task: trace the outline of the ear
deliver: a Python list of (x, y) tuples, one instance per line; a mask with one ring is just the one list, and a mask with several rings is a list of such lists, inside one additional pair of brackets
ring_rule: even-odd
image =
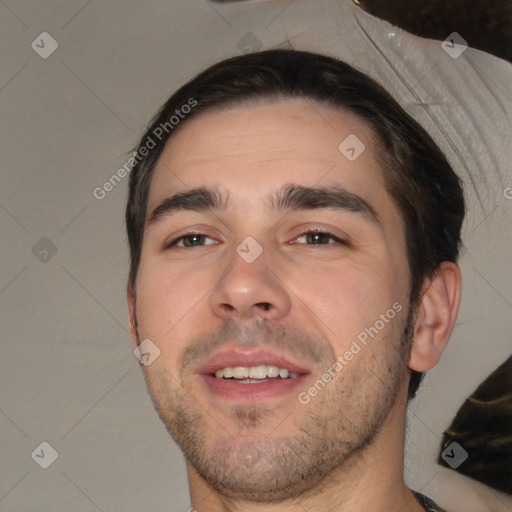
[(136, 292), (133, 285), (129, 282), (127, 289), (128, 320), (129, 324), (131, 342), (134, 350), (138, 346), (139, 342), (138, 330), (136, 314)]
[(434, 277), (427, 281), (417, 312), (414, 334), (409, 363), (409, 368), (421, 372), (428, 371), (436, 365), (451, 336), (457, 316), (460, 302), (461, 288), (461, 272), (457, 264), (450, 262), (443, 262), (438, 268)]

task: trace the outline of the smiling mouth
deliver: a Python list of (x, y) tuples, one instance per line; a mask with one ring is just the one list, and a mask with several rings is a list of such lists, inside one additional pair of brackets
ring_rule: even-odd
[(195, 371), (209, 395), (214, 396), (221, 400), (226, 400), (240, 404), (261, 403), (271, 400), (285, 400), (295, 390), (302, 385), (312, 372), (306, 365), (299, 362), (293, 362), (284, 355), (260, 348), (249, 350), (237, 347), (231, 347), (217, 353), (205, 361)]
[[(291, 373), (286, 368), (263, 364), (256, 367), (241, 367), (237, 366), (222, 368), (213, 373), (200, 374), (200, 376), (208, 391), (222, 400), (234, 401), (240, 404), (261, 403), (271, 399), (282, 399), (302, 384), (309, 374), (305, 373)], [(225, 373), (232, 376), (224, 376)]]

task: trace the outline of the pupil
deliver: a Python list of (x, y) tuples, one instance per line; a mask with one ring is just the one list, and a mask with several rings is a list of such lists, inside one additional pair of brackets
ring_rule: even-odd
[(189, 245), (197, 245), (194, 241), (198, 242), (201, 240), (202, 236), (203, 235), (189, 235), (186, 240), (193, 242)]
[(311, 233), (310, 236), (312, 237), (313, 243), (322, 243), (324, 235), (325, 234), (319, 233)]

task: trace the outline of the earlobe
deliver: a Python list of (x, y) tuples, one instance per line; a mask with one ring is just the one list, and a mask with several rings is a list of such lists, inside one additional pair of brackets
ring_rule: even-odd
[(127, 289), (128, 320), (129, 326), (130, 336), (132, 344), (133, 350), (137, 347), (139, 343), (138, 328), (136, 314), (136, 293), (133, 285), (129, 282)]
[(419, 372), (427, 371), (436, 365), (451, 336), (457, 316), (460, 302), (461, 288), (461, 276), (460, 269), (457, 264), (450, 262), (442, 262), (433, 278), (427, 282), (417, 312), (414, 334), (409, 363), (409, 368)]

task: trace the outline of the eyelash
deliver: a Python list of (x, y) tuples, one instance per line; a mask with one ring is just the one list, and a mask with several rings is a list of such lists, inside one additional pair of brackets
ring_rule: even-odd
[[(307, 235), (314, 234), (318, 234), (325, 235), (332, 239), (339, 244), (347, 246), (348, 242), (342, 239), (327, 231), (319, 229), (313, 229), (302, 233), (297, 237), (293, 240), (297, 240)], [(169, 249), (174, 246), (177, 246), (177, 243), (189, 237), (195, 236), (199, 236), (209, 238), (208, 236), (198, 232), (188, 232), (174, 239), (166, 245), (166, 249)], [(183, 249), (187, 249), (195, 247), (202, 247), (203, 245), (193, 246), (188, 247), (184, 246), (178, 246)], [(306, 245), (334, 245), (331, 243), (321, 243), (319, 244), (303, 244)], [(213, 244), (206, 244), (209, 245), (215, 245)]]

